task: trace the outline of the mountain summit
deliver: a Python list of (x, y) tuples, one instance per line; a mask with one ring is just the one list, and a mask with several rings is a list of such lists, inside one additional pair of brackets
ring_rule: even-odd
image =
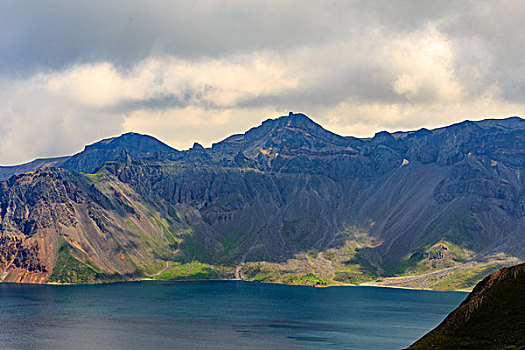
[(290, 112), (288, 116), (283, 116), (276, 119), (269, 119), (265, 121), (259, 126), (251, 129), (244, 134), (237, 135), (233, 135), (222, 141), (211, 146), (214, 150), (236, 152), (240, 151), (249, 153), (253, 153), (257, 150), (262, 150), (277, 149), (281, 150), (288, 149), (292, 150), (304, 148), (320, 150), (327, 147), (339, 146), (343, 147), (350, 143), (347, 139), (324, 129), (324, 128), (302, 113), (296, 114)]
[(149, 157), (159, 152), (176, 152), (178, 151), (165, 144), (153, 137), (136, 133), (130, 132), (117, 137), (105, 139), (90, 145), (87, 145), (83, 151), (73, 156), (60, 165), (62, 168), (80, 172), (91, 173), (95, 171), (103, 162), (110, 160), (115, 160), (120, 154), (122, 149), (125, 149), (132, 157), (139, 158)]
[(124, 148), (132, 156), (138, 159), (152, 156), (156, 153), (168, 152), (169, 153), (179, 152), (151, 136), (130, 132), (117, 137), (108, 138), (86, 146), (83, 151), (72, 156), (68, 156), (56, 158), (40, 159), (24, 164), (12, 166), (0, 167), (0, 180), (8, 179), (10, 176), (25, 173), (23, 172), (34, 171), (42, 168), (59, 167), (75, 171), (90, 173), (94, 172), (100, 165), (107, 161), (116, 159)]

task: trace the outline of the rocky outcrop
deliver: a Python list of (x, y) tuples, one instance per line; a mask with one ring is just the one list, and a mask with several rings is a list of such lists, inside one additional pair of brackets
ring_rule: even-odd
[(9, 166), (0, 166), (0, 181), (5, 180), (9, 178), (14, 175), (19, 175), (31, 171), (35, 171), (40, 169), (59, 166), (60, 165), (70, 158), (70, 156), (66, 156), (64, 157), (53, 158), (37, 159), (32, 161), (24, 164)]
[(0, 237), (0, 272), (0, 281), (21, 282), (38, 283), (44, 281), (50, 272), (50, 268), (42, 261), (40, 255), (42, 250), (38, 244), (42, 244), (36, 239), (28, 239), (24, 236), (14, 236), (4, 235)]

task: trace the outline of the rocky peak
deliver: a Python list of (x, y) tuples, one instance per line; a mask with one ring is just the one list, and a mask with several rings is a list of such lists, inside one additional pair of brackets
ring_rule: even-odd
[(201, 151), (205, 149), (204, 148), (200, 143), (196, 142), (195, 142), (190, 150), (197, 150)]
[(158, 151), (163, 151), (168, 152), (176, 150), (151, 136), (132, 132), (128, 132), (120, 136), (101, 140), (101, 141), (86, 146), (84, 151), (91, 150), (125, 148), (132, 154), (137, 153), (152, 153)]
[(91, 173), (100, 167), (104, 162), (115, 160), (121, 156), (123, 148), (132, 157), (138, 159), (154, 156), (159, 153), (177, 153), (178, 151), (163, 143), (154, 137), (130, 132), (117, 137), (105, 139), (85, 147), (84, 151), (76, 154), (62, 164), (61, 167), (70, 170)]
[(390, 145), (395, 144), (396, 140), (395, 139), (389, 132), (385, 131), (381, 131), (381, 132), (376, 133), (372, 139), (370, 141), (372, 145), (376, 145), (383, 144)]
[(227, 151), (235, 154), (240, 151), (249, 153), (257, 153), (261, 150), (278, 150), (282, 151), (286, 149), (309, 149), (316, 150), (338, 146), (345, 146), (349, 143), (349, 139), (333, 133), (325, 129), (304, 114), (291, 112), (286, 116), (282, 116), (275, 119), (268, 119), (262, 122), (260, 126), (250, 129), (244, 134), (233, 135), (222, 141), (213, 145), (212, 149), (220, 151)]
[(286, 116), (282, 116), (276, 119), (269, 119), (263, 122), (260, 127), (253, 128), (245, 134), (249, 136), (258, 136), (262, 134), (268, 134), (277, 133), (285, 129), (289, 130), (293, 129), (304, 132), (307, 132), (319, 137), (327, 137), (331, 138), (338, 135), (328, 131), (308, 117), (301, 113), (295, 113), (291, 112)]

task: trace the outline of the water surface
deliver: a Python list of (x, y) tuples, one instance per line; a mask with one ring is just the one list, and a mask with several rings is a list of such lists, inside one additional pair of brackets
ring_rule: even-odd
[(201, 282), (146, 282), (77, 286), (23, 285), (0, 284), (0, 348), (7, 349), (275, 349), (399, 349), (409, 345), (436, 325), (465, 298), (466, 293), (421, 291), (370, 287), (340, 287), (318, 288), (232, 281), (205, 281)]

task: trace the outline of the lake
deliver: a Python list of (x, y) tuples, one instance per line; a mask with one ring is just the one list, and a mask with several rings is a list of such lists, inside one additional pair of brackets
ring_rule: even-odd
[(436, 325), (466, 297), (467, 293), (422, 291), (371, 287), (341, 287), (319, 288), (233, 281), (206, 281), (170, 282), (140, 282), (74, 286), (0, 284), (0, 348), (7, 349), (275, 349), (400, 349), (409, 345)]

